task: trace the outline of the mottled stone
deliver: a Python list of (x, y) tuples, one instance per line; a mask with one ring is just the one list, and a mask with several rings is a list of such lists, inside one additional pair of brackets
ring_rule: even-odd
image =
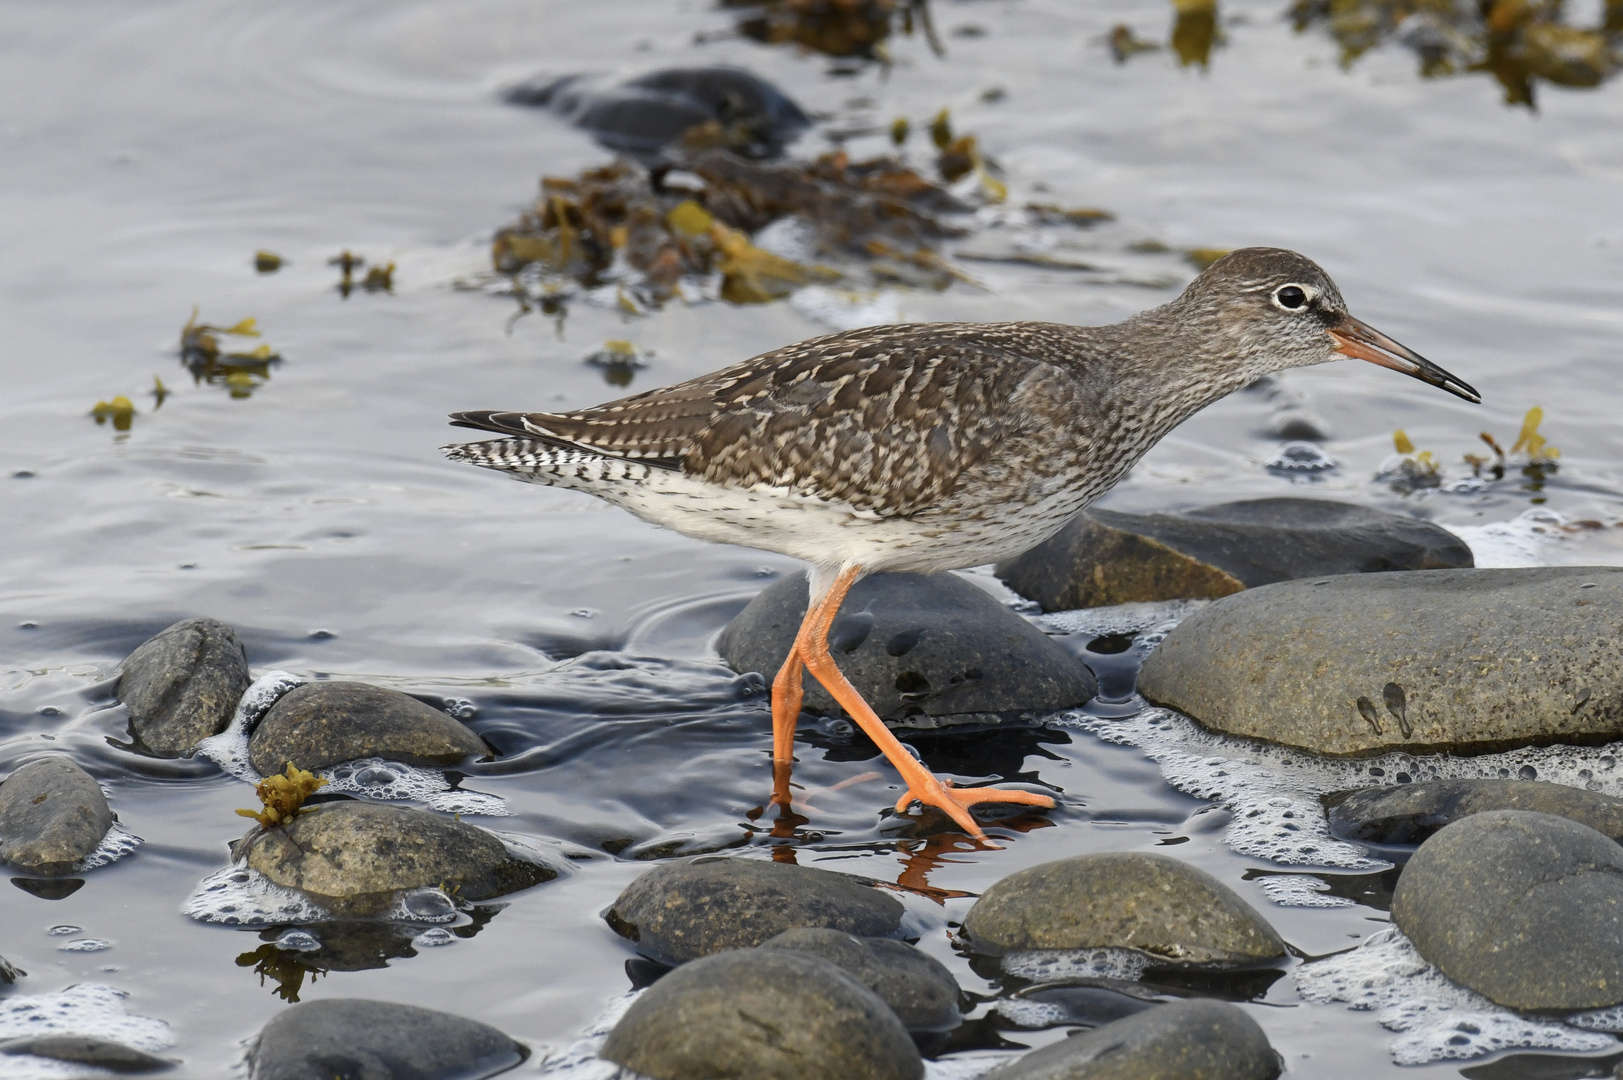
[(91, 1066), (117, 1073), (137, 1073), (163, 1070), (173, 1067), (174, 1062), (116, 1042), (80, 1035), (65, 1034), (23, 1037), (0, 1042), (0, 1055), (27, 1055)]
[(985, 1075), (984, 1080), (1274, 1080), (1281, 1072), (1281, 1062), (1260, 1026), (1238, 1006), (1216, 1001), (1195, 999), (1161, 1005), (1039, 1049)]
[(76, 863), (94, 852), (115, 820), (98, 783), (77, 764), (65, 756), (56, 755), (38, 759), (15, 770), (0, 786), (0, 860), (33, 874), (56, 875), (73, 872)]
[(174, 756), (190, 752), (198, 741), (224, 730), (251, 681), (245, 649), (230, 626), (209, 618), (190, 618), (176, 623), (139, 646), (121, 665), (116, 695), (130, 712), (130, 730), (144, 748), (157, 754)]
[(1623, 1003), (1623, 847), (1589, 827), (1566, 818), (1520, 810), (1497, 810), (1474, 814), (1441, 829), (1422, 844), (1404, 868), (1393, 896), (1392, 918), (1423, 956), (1450, 978), (1507, 1007), (1526, 1010), (1583, 1010)]
[(878, 995), (911, 1032), (943, 1032), (958, 1026), (963, 1018), (960, 1009), (962, 991), (948, 969), (930, 956), (901, 941), (889, 938), (859, 937), (841, 931), (824, 928), (807, 927), (786, 931), (762, 942), (761, 949), (787, 949), (815, 956), (837, 966)]
[(303, 769), (312, 770), (359, 758), (379, 757), (408, 764), (447, 765), (459, 763), (470, 756), (489, 756), (491, 750), (479, 736), (449, 715), (399, 691), (353, 682), (318, 682), (301, 685), (279, 698), (255, 728), (249, 742), (250, 762), (262, 776), (282, 772), (289, 761)]
[(725, 950), (753, 947), (785, 931), (803, 927), (825, 927), (864, 937), (894, 936), (905, 910), (899, 901), (853, 877), (829, 871), (752, 859), (704, 857), (658, 867), (633, 880), (604, 915), (613, 930), (635, 943), (639, 952), (663, 963), (678, 964)]
[(1495, 810), (1526, 810), (1568, 818), (1593, 828), (1615, 841), (1623, 842), (1623, 799), (1562, 784), (1532, 780), (1446, 779), (1336, 793), (1326, 798), (1332, 830), (1345, 838), (1391, 844), (1417, 844), (1443, 827), (1472, 814)]
[(357, 999), (336, 998), (305, 1002), (280, 1011), (260, 1032), (248, 1054), (250, 1080), (412, 1080), (480, 1080), (508, 1070), (528, 1057), (528, 1050), (497, 1029), (460, 1016), (414, 1006)]
[(445, 816), (417, 810), (360, 801), (325, 802), (283, 827), (255, 831), (245, 838), (248, 865), (278, 884), (303, 890), (331, 901), (352, 901), (363, 906), (395, 892), (424, 886), (455, 886), (461, 899), (480, 900), (525, 888), (557, 876), (552, 869), (512, 857), (498, 838), (486, 831)]
[[(831, 654), (844, 675), (888, 724), (914, 727), (1023, 721), (1083, 703), (1096, 693), (1095, 677), (1079, 659), (978, 587), (951, 573), (935, 574), (878, 574), (862, 579), (850, 591), (830, 632)], [(722, 657), (736, 672), (757, 671), (771, 679), (788, 653), (809, 603), (805, 576), (793, 574), (766, 588), (723, 632), (716, 643)], [(806, 677), (804, 709), (837, 717), (844, 713), (815, 679)]]
[(1107, 947), (1134, 949), (1175, 963), (1253, 963), (1285, 956), (1285, 944), (1267, 922), (1239, 896), (1209, 874), (1171, 857), (1139, 852), (1119, 852), (1075, 856), (1030, 867), (1002, 879), (985, 892), (965, 917), (962, 936), (972, 952), (993, 955), (1040, 950), (1074, 950)]
[(723, 1077), (791, 1080), (919, 1080), (924, 1072), (921, 1058), (905, 1027), (877, 995), (834, 964), (791, 950), (742, 949), (720, 953), (681, 966), (645, 991), (610, 1033), (600, 1053), (603, 1058), (658, 1080), (716, 1080)]
[(1287, 579), (1388, 571), (1469, 567), (1474, 565), (1470, 547), (1451, 533), (1426, 521), (1365, 507), (1318, 499), (1274, 498), (1220, 504), (1174, 514), (1135, 514), (1099, 509), (1085, 511), (1049, 540), (996, 569), (1009, 586), (1050, 611), (1185, 598), (1215, 598)]
[(1391, 750), (1481, 752), (1552, 742), (1600, 743), (1623, 735), (1623, 568), (1544, 567), (1540, 568), (1420, 571), (1295, 581), (1265, 586), (1214, 602), (1181, 623), (1143, 664), (1138, 685), (1146, 699), (1181, 711), (1211, 729), (1333, 755), (1364, 755)]

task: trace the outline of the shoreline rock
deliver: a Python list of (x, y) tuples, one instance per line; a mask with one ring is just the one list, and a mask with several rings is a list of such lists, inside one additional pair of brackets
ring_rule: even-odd
[(828, 928), (806, 927), (782, 932), (759, 945), (760, 950), (785, 949), (809, 955), (833, 964), (875, 993), (896, 1015), (911, 1033), (946, 1032), (958, 1026), (962, 1020), (962, 990), (948, 969), (933, 958), (903, 942), (888, 938), (860, 937)]
[(1623, 799), (1556, 783), (1530, 780), (1448, 779), (1334, 793), (1325, 799), (1333, 832), (1344, 838), (1388, 844), (1418, 844), (1442, 828), (1471, 815), (1494, 810), (1526, 810), (1568, 818), (1594, 829), (1616, 842), (1623, 842)]
[(130, 731), (143, 748), (164, 757), (188, 754), (199, 741), (226, 729), (251, 679), (244, 647), (231, 627), (214, 619), (200, 617), (180, 620), (135, 649), (120, 667), (116, 695), (130, 712)]
[(335, 681), (303, 683), (278, 699), (255, 728), (249, 742), (250, 763), (263, 777), (281, 772), (289, 761), (301, 769), (314, 770), (345, 761), (375, 757), (416, 765), (454, 765), (469, 757), (490, 755), (492, 751), (482, 738), (452, 717), (402, 692), (357, 682)]
[(481, 1080), (521, 1064), (530, 1051), (496, 1028), (457, 1015), (409, 1005), (350, 998), (331, 998), (301, 1003), (282, 1010), (261, 1029), (248, 1052), (250, 1080), (315, 1080), (335, 1076), (366, 1078), (411, 1078), (415, 1080)]
[(0, 860), (34, 875), (55, 876), (73, 873), (77, 864), (95, 851), (113, 824), (114, 816), (98, 783), (74, 761), (63, 755), (51, 755), (19, 767), (0, 786)]

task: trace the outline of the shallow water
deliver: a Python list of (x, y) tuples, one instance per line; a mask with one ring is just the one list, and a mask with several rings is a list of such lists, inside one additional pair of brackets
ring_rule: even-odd
[[(1171, 508), (1272, 493), (1321, 495), (1406, 511), (1464, 529), (1486, 561), (1623, 563), (1623, 372), (1623, 90), (1543, 91), (1538, 114), (1503, 107), (1485, 78), (1420, 81), (1407, 53), (1378, 50), (1344, 73), (1328, 37), (1295, 34), (1273, 3), (1232, 3), (1208, 72), (1151, 53), (1117, 67), (1102, 42), (1117, 21), (1159, 37), (1172, 16), (1157, 3), (967, 0), (933, 5), (948, 51), (937, 59), (918, 36), (893, 41), (894, 66), (835, 76), (829, 59), (727, 38), (730, 16), (703, 3), (434, 2), (0, 6), (0, 312), (0, 772), (46, 750), (68, 750), (106, 785), (123, 825), (145, 843), (63, 899), (0, 891), (0, 951), (30, 973), (10, 999), (101, 983), (126, 993), (125, 1011), (167, 1023), (172, 1046), (138, 1023), (151, 1048), (185, 1059), (184, 1075), (227, 1075), (245, 1040), (284, 1005), (290, 969), (263, 964), (261, 932), (197, 924), (180, 905), (226, 858), (252, 791), (208, 761), (142, 759), (108, 743), (125, 731), (106, 678), (133, 646), (179, 617), (207, 613), (239, 628), (255, 670), (374, 680), (440, 700), (465, 699), (501, 759), (471, 769), (462, 786), (504, 798), (513, 816), (476, 820), (552, 844), (569, 873), (461, 921), (450, 947), (413, 947), (386, 967), (303, 977), (297, 996), (369, 996), (448, 1009), (498, 1026), (538, 1049), (567, 1047), (626, 988), (629, 950), (596, 915), (655, 856), (766, 844), (769, 733), (761, 684), (722, 669), (708, 642), (761, 586), (796, 567), (780, 556), (692, 543), (577, 495), (523, 486), (439, 458), (452, 408), (584, 406), (617, 394), (581, 359), (612, 337), (655, 351), (633, 389), (681, 379), (830, 328), (807, 311), (849, 321), (850, 305), (681, 306), (641, 319), (578, 303), (561, 326), (478, 289), (490, 232), (524, 207), (540, 174), (568, 174), (607, 159), (581, 132), (497, 101), (500, 87), (543, 71), (633, 71), (677, 63), (737, 62), (768, 76), (834, 129), (926, 120), (942, 107), (1002, 165), (1015, 198), (1107, 207), (1119, 220), (1091, 231), (1044, 234), (1108, 274), (966, 262), (985, 288), (883, 295), (870, 308), (911, 318), (1111, 320), (1169, 298), (1194, 271), (1173, 256), (1130, 252), (1143, 239), (1179, 247), (1294, 246), (1327, 266), (1357, 314), (1478, 386), (1481, 408), (1368, 365), (1341, 364), (1285, 376), (1329, 422), (1335, 469), (1308, 484), (1268, 470), (1267, 400), (1243, 393), (1200, 414), (1163, 443), (1107, 501), (1120, 509)], [(1176, 846), (1176, 853), (1233, 885), (1310, 957), (1350, 947), (1387, 924), (1379, 906), (1280, 907), (1263, 885), (1282, 868), (1225, 842), (1228, 813), (1170, 787), (1146, 752), (1078, 729), (915, 739), (931, 765), (963, 779), (1016, 778), (1056, 790), (1061, 808), (992, 829), (1004, 848), (978, 851), (877, 811), (896, 796), (891, 770), (835, 725), (809, 726), (800, 749), (800, 861), (929, 888), (908, 898), (927, 948), (974, 990), (988, 985), (951, 951), (944, 930), (979, 891), (1017, 868), (1072, 853)], [(1296, 1076), (1394, 1076), (1390, 1033), (1370, 1013), (1305, 1002), (1287, 976), (1250, 1006)], [(1374, 478), (1401, 427), (1458, 481), (1483, 429), (1507, 443), (1535, 403), (1562, 467), (1541, 486), (1517, 473), (1482, 490), (1403, 496)], [(252, 316), (284, 361), (245, 399), (191, 380), (176, 358), (177, 333), (194, 306), (219, 326)], [(396, 267), (393, 292), (338, 294), (330, 258), (345, 248)], [(139, 410), (126, 434), (88, 419), (92, 404), (126, 394)], [(61, 952), (62, 925), (109, 948)], [(258, 247), (290, 260), (276, 275), (254, 273)], [(877, 134), (849, 144), (856, 155), (882, 150)], [(157, 375), (171, 391), (159, 408), (147, 391)], [(989, 226), (961, 246), (1007, 240)], [(1452, 1075), (1453, 1063), (1402, 1071)]]

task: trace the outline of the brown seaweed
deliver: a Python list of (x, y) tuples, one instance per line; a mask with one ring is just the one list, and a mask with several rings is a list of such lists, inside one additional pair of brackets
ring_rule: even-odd
[(937, 57), (945, 52), (931, 20), (928, 0), (721, 0), (724, 7), (741, 10), (735, 27), (742, 36), (767, 44), (793, 44), (828, 56), (888, 61), (886, 42), (897, 31), (907, 36), (919, 31)]

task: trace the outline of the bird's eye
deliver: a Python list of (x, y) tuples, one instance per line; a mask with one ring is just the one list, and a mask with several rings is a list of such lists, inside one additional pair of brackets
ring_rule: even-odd
[(1289, 310), (1296, 310), (1301, 308), (1309, 302), (1309, 295), (1303, 288), (1297, 285), (1284, 285), (1274, 292), (1274, 300), (1280, 306)]

